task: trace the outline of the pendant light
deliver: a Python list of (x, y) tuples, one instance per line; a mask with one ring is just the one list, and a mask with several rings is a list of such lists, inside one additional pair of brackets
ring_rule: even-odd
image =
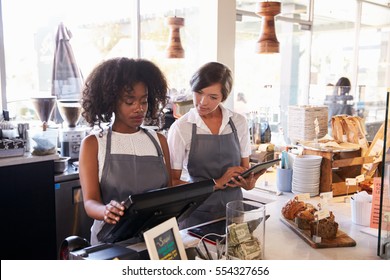
[(168, 17), (166, 20), (166, 24), (169, 26), (170, 30), (169, 36), (168, 45), (166, 49), (166, 57), (169, 58), (184, 58), (184, 50), (181, 44), (180, 33), (180, 28), (184, 26), (184, 19), (185, 18), (173, 16), (175, 17)]
[(279, 43), (276, 36), (275, 31), (275, 21), (274, 17), (281, 12), (281, 2), (268, 1), (266, 2), (259, 2), (257, 5), (256, 14), (262, 17), (261, 32), (258, 40), (256, 44), (256, 53), (262, 54), (273, 53), (279, 53)]

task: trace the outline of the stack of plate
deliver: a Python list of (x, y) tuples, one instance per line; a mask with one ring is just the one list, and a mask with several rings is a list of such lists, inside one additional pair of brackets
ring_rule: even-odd
[(294, 194), (305, 193), (309, 193), (311, 197), (319, 194), (320, 172), (322, 157), (314, 155), (304, 155), (302, 156), (297, 156), (294, 161), (293, 167), (292, 186), (292, 191)]

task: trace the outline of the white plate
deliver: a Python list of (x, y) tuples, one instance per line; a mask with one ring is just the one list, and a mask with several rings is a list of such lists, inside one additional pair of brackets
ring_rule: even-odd
[(298, 186), (306, 187), (319, 186), (320, 181), (319, 180), (317, 181), (305, 182), (297, 180), (292, 179), (292, 184), (294, 184)]
[(294, 162), (293, 167), (294, 168), (310, 169), (319, 168), (321, 167), (321, 164), (303, 163), (305, 164), (301, 163), (298, 163)]
[(322, 162), (322, 158), (321, 156), (311, 155), (301, 155), (303, 156), (298, 156), (296, 157), (294, 162), (301, 162), (320, 163)]
[(293, 177), (295, 173), (295, 176), (319, 176), (321, 174), (320, 170), (310, 171), (293, 170)]
[(301, 191), (302, 192), (311, 192), (318, 191), (319, 189), (319, 184), (311, 186), (312, 187), (303, 187), (300, 185), (292, 184), (292, 189)]
[(308, 182), (319, 181), (320, 179), (320, 174), (311, 174), (307, 175), (301, 174), (303, 175), (297, 174), (293, 174), (292, 179), (296, 181), (303, 182)]
[(297, 185), (292, 185), (292, 189), (297, 191), (306, 192), (317, 192), (319, 190), (319, 186), (310, 188), (306, 188), (295, 186)]
[(293, 171), (293, 178), (294, 176), (297, 177), (319, 177), (321, 173), (320, 173), (319, 169), (318, 171), (312, 171), (314, 172), (306, 171), (307, 172), (299, 171)]
[(297, 180), (292, 180), (292, 184), (293, 183), (299, 186), (305, 187), (318, 186), (319, 184), (319, 180), (315, 181), (314, 180), (312, 181), (305, 182)]
[(318, 192), (319, 190), (319, 183), (318, 185), (314, 185), (311, 187), (302, 187), (302, 185), (298, 185), (293, 183), (292, 186), (292, 190), (294, 190), (304, 192)]

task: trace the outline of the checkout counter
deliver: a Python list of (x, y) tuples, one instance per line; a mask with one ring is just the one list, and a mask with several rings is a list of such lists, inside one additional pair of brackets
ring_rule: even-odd
[[(270, 216), (265, 225), (265, 260), (377, 260), (381, 259), (377, 256), (377, 247), (378, 241), (377, 234), (377, 230), (362, 226), (352, 223), (350, 203), (345, 201), (344, 196), (334, 197), (329, 202), (329, 209), (334, 213), (336, 220), (339, 224), (339, 228), (356, 241), (356, 246), (350, 247), (326, 248), (312, 248), (301, 238), (281, 221), (281, 208), (295, 195), (291, 193), (281, 193), (276, 191), (275, 182), (275, 171), (271, 170), (259, 178), (254, 189), (250, 191), (243, 191), (245, 199), (257, 201), (266, 205), (266, 214)], [(189, 259), (194, 258), (193, 250), (190, 250), (198, 245), (200, 239), (189, 234), (187, 229), (182, 229), (180, 234), (188, 255)], [(145, 244), (141, 242), (127, 247), (131, 251), (128, 251), (130, 257), (134, 257), (134, 251), (141, 255), (140, 259), (147, 259)], [(70, 258), (77, 259), (83, 258), (75, 251), (70, 253)], [(216, 251), (215, 246), (207, 242), (208, 249), (212, 252)], [(319, 203), (319, 197), (312, 197), (310, 202), (314, 204)], [(110, 258), (114, 258), (111, 254)]]

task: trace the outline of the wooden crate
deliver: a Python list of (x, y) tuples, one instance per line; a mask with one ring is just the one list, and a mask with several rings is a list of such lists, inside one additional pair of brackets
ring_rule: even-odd
[(337, 152), (312, 150), (310, 149), (304, 149), (303, 154), (312, 155), (318, 155), (324, 157), (321, 164), (320, 187), (320, 193), (333, 191), (333, 196), (337, 196), (349, 194), (356, 192), (358, 190), (358, 186), (349, 186), (348, 189), (345, 182), (347, 178), (354, 178), (362, 174), (362, 164), (371, 163), (374, 161), (374, 157), (361, 157), (361, 150)]

